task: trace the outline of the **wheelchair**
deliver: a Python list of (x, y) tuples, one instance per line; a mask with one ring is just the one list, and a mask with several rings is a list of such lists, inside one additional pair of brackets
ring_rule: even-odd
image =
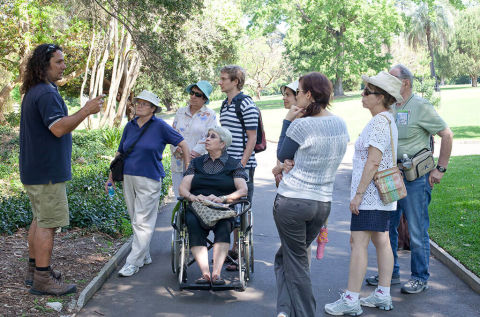
[[(182, 197), (177, 197), (178, 201), (172, 213), (171, 226), (172, 224), (171, 249), (171, 262), (172, 270), (178, 281), (180, 290), (188, 289), (193, 290), (211, 290), (215, 291), (228, 290), (244, 291), (254, 272), (253, 241), (253, 219), (250, 207), (250, 203), (245, 199), (238, 200), (240, 202), (230, 204), (236, 212), (240, 221), (235, 221), (235, 229), (238, 229), (238, 257), (236, 260), (228, 255), (226, 260), (238, 266), (238, 278), (231, 280), (224, 285), (217, 285), (188, 283), (187, 277), (188, 269), (195, 261), (194, 256), (190, 253), (188, 230), (185, 219), (188, 201)], [(207, 237), (207, 250), (213, 249), (213, 242)]]

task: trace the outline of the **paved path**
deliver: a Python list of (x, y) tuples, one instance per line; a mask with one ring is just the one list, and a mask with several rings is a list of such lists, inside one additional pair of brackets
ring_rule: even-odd
[[(138, 274), (129, 278), (119, 278), (115, 273), (81, 312), (78, 316), (169, 316), (173, 317), (190, 316), (274, 316), (276, 303), (275, 294), (275, 279), (273, 271), (273, 261), (279, 242), (271, 211), (275, 193), (275, 189), (270, 171), (275, 161), (275, 144), (269, 144), (268, 150), (258, 155), (258, 159), (261, 164), (256, 170), (254, 204), (255, 216), (254, 233), (255, 255), (255, 274), (246, 291), (240, 292), (179, 291), (176, 281), (170, 267), (170, 242), (171, 228), (169, 224), (171, 205), (167, 205), (159, 215), (155, 234), (152, 243), (153, 264), (142, 268)], [(317, 316), (324, 316), (323, 308), (324, 304), (337, 300), (341, 291), (346, 288), (350, 253), (349, 234), (350, 213), (348, 209), (348, 201), (351, 172), (352, 147), (350, 147), (337, 175), (329, 225), (329, 242), (326, 247), (325, 258), (319, 261), (313, 259), (311, 271), (315, 297), (317, 302)], [(371, 308), (364, 308), (364, 316), (480, 316), (480, 297), (438, 261), (433, 256), (430, 260), (431, 266), (430, 290), (413, 296), (401, 294), (399, 285), (392, 287), (392, 293), (395, 309), (389, 313)], [(409, 276), (409, 252), (400, 253), (401, 275), (403, 281), (407, 280)], [(376, 273), (376, 262), (375, 249), (370, 244), (367, 276)], [(374, 289), (364, 285), (361, 296), (365, 296)], [(190, 270), (190, 277), (195, 277), (200, 274), (196, 267)], [(471, 145), (476, 148), (479, 144)]]

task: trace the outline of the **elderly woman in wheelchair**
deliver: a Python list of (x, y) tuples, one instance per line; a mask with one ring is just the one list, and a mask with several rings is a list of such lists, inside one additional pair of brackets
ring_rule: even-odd
[[(220, 127), (210, 128), (205, 142), (206, 154), (192, 160), (185, 173), (179, 188), (180, 195), (190, 202), (207, 200), (217, 203), (230, 203), (247, 195), (247, 187), (246, 183), (247, 175), (239, 160), (234, 159), (227, 154), (226, 149), (231, 145), (232, 135), (227, 129)], [(191, 208), (191, 202), (186, 209), (185, 220), (188, 230), (190, 249), (201, 271), (201, 277), (196, 280), (195, 284), (203, 284), (222, 285), (226, 283), (221, 277), (221, 272), (230, 244), (230, 237), (234, 224), (234, 218), (222, 219), (217, 222), (213, 228), (206, 229)], [(213, 267), (211, 275), (208, 258), (207, 239), (210, 229), (214, 231), (213, 260)]]

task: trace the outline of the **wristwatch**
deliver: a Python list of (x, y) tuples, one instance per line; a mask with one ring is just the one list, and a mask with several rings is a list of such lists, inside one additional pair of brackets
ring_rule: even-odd
[(436, 167), (438, 171), (442, 172), (440, 173), (445, 173), (447, 169), (446, 168), (439, 165), (436, 166)]

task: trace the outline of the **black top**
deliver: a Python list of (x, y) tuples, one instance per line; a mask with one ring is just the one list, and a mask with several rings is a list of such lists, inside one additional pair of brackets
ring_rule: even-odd
[(291, 121), (285, 120), (284, 119), (281, 133), (277, 147), (277, 157), (279, 161), (283, 163), (285, 159), (293, 159), (295, 154), (298, 149), (300, 145), (296, 142), (291, 139), (290, 137), (286, 136), (286, 132), (291, 123)]
[[(193, 171), (193, 178), (190, 192), (195, 195), (201, 194), (207, 196), (212, 194), (216, 196), (228, 195), (237, 190), (234, 183), (234, 178), (238, 178), (240, 177), (246, 179), (246, 174), (239, 160), (231, 158), (225, 153), (217, 160), (212, 160), (208, 154), (198, 157), (191, 161), (191, 163), (184, 175), (191, 175)], [(223, 164), (223, 168), (219, 167)]]
[(55, 123), (68, 115), (68, 110), (54, 83), (40, 83), (31, 88), (25, 95), (22, 102), (21, 112), (20, 133), (20, 148), (19, 163), (21, 180), (23, 184), (33, 185), (64, 182), (71, 179), (71, 169), (72, 135), (68, 133), (60, 137), (55, 136), (50, 129)]

